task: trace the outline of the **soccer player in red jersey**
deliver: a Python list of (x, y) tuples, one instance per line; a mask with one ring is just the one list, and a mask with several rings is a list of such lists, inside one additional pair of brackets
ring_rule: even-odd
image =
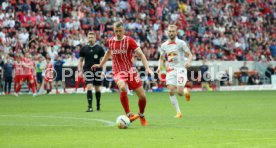
[(76, 77), (75, 91), (76, 93), (80, 83), (81, 84), (83, 85), (83, 89), (84, 93), (86, 90), (86, 86), (84, 78), (84, 75), (82, 71), (78, 72), (78, 75)]
[[(34, 71), (34, 67), (35, 65), (32, 59), (31, 60), (31, 55), (28, 53), (26, 53), (26, 58), (24, 60), (22, 66), (23, 64), (23, 68), (24, 74), (22, 80), (22, 82), (26, 80), (30, 83), (31, 89), (34, 97), (35, 96), (38, 94), (36, 94), (36, 90), (34, 81), (35, 79), (34, 75), (32, 71)], [(21, 82), (20, 85), (22, 84)]]
[[(100, 64), (96, 64), (91, 67), (94, 68), (98, 68), (103, 66), (111, 56), (112, 58), (112, 68), (114, 75), (114, 79), (120, 91), (120, 100), (126, 114), (129, 118), (131, 122), (139, 118), (140, 117), (141, 124), (144, 126), (148, 125), (144, 115), (144, 111), (146, 106), (146, 95), (144, 89), (143, 89), (141, 80), (136, 70), (133, 68), (132, 57), (134, 53), (140, 58), (145, 68), (147, 73), (153, 74), (149, 67), (148, 62), (140, 47), (137, 44), (133, 38), (124, 35), (124, 27), (122, 22), (114, 22), (114, 28), (115, 36), (107, 40), (106, 44), (109, 50), (105, 54)], [(130, 112), (129, 104), (128, 99), (126, 85), (128, 85), (129, 89), (135, 91), (139, 99), (138, 103), (139, 107), (139, 114), (134, 114)]]
[[(46, 61), (47, 62), (45, 70), (44, 83), (44, 90), (48, 91), (46, 92), (49, 93), (52, 91), (52, 83), (54, 80), (54, 71), (53, 64), (51, 62), (51, 58), (47, 58)], [(48, 90), (47, 88), (48, 85)]]
[(17, 96), (18, 96), (18, 92), (20, 91), (21, 87), (20, 83), (21, 83), (23, 73), (23, 69), (22, 62), (20, 60), (20, 56), (18, 55), (15, 56), (14, 69), (14, 91), (15, 91), (14, 95)]

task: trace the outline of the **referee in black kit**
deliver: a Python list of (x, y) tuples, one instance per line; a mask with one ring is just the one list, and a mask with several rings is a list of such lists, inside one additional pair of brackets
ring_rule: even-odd
[(92, 70), (92, 65), (97, 64), (99, 64), (101, 60), (105, 53), (104, 49), (100, 46), (101, 45), (96, 44), (96, 35), (94, 32), (90, 31), (88, 33), (88, 44), (81, 48), (80, 52), (80, 56), (78, 66), (78, 72), (83, 72), (86, 83), (87, 90), (87, 94), (88, 108), (87, 112), (93, 112), (92, 103), (93, 100), (92, 89), (93, 84), (95, 87), (95, 91), (97, 106), (97, 111), (100, 111), (100, 100), (101, 96), (100, 87), (102, 85), (102, 81), (104, 74), (104, 70), (103, 72), (101, 68), (95, 69), (97, 70)]

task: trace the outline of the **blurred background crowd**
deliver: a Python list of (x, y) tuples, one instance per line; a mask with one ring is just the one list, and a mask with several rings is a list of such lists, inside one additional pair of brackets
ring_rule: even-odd
[(59, 58), (63, 59), (67, 65), (75, 66), (79, 56), (79, 52), (82, 46), (86, 44), (86, 33), (90, 30), (94, 30), (97, 35), (98, 43), (106, 49), (105, 44), (105, 40), (113, 35), (112, 24), (116, 21), (123, 21), (125, 25), (126, 34), (133, 37), (141, 47), (148, 60), (158, 60), (159, 56), (159, 50), (161, 43), (167, 39), (166, 33), (166, 29), (169, 24), (176, 24), (178, 27), (178, 37), (185, 40), (188, 44), (194, 56), (194, 60), (201, 60), (205, 59), (209, 61), (215, 60), (230, 61), (254, 61), (267, 62), (276, 60), (276, 0), (103, 0), (0, 0), (0, 52), (2, 61), (17, 53), (30, 53), (35, 58), (41, 55), (54, 61)]

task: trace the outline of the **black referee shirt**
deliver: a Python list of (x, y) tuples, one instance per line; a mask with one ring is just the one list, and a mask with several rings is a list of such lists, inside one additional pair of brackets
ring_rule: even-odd
[(105, 52), (103, 48), (100, 45), (96, 44), (94, 45), (85, 45), (85, 46), (81, 48), (80, 53), (80, 57), (83, 57), (85, 61), (84, 67), (89, 68), (93, 65), (95, 64), (99, 64), (100, 63), (100, 59), (104, 56)]

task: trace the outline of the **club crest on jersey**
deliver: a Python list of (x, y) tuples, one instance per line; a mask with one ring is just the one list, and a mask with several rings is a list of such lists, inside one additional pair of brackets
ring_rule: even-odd
[(112, 50), (111, 53), (114, 54), (123, 54), (127, 53), (127, 50), (123, 50), (119, 49), (121, 50)]

